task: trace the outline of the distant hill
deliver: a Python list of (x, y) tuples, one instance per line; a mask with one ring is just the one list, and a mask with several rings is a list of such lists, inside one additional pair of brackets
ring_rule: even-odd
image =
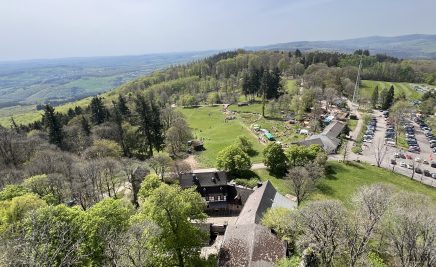
[(177, 64), (183, 64), (195, 60), (201, 59), (215, 53), (214, 51), (197, 52), (173, 53), (130, 56), (97, 57), (81, 58), (50, 59), (0, 62), (0, 108), (22, 105), (50, 103), (56, 105), (104, 92), (156, 70), (165, 68)]
[(373, 54), (380, 53), (401, 58), (426, 59), (436, 59), (436, 35), (413, 34), (393, 37), (388, 37), (376, 36), (359, 38), (342, 40), (322, 41), (304, 41), (284, 43), (275, 44), (263, 46), (258, 46), (248, 47), (245, 49), (254, 50), (294, 50), (298, 48), (302, 51), (321, 50), (344, 52), (352, 52), (358, 49), (368, 49)]

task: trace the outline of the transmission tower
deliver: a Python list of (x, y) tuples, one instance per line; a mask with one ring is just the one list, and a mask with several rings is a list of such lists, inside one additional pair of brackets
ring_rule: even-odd
[(354, 89), (352, 101), (354, 103), (356, 103), (358, 95), (359, 86), (360, 80), (360, 74), (362, 66), (363, 53), (363, 49), (362, 48), (362, 53), (360, 58), (359, 69), (358, 67), (358, 72)]

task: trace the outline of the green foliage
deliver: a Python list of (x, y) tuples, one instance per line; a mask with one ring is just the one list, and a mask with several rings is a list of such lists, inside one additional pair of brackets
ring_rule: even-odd
[(162, 183), (158, 175), (154, 174), (150, 174), (146, 176), (141, 184), (141, 187), (138, 194), (143, 200), (147, 198), (153, 191), (159, 187)]
[(62, 125), (59, 116), (59, 114), (55, 113), (55, 109), (49, 105), (46, 105), (44, 111), (44, 117), (43, 121), (44, 121), (47, 128), (48, 128), (49, 140), (50, 143), (56, 145), (61, 148), (63, 147), (64, 143), (64, 133), (62, 129)]
[(376, 86), (372, 94), (371, 101), (372, 108), (376, 108), (377, 104), (378, 104), (379, 94), (378, 86)]
[(215, 104), (219, 103), (221, 100), (219, 94), (217, 92), (213, 92), (209, 94), (207, 100), (208, 104), (212, 105)]
[(279, 143), (275, 142), (267, 145), (263, 152), (264, 158), (264, 164), (270, 169), (271, 173), (281, 176), (285, 173), (287, 166), (287, 158), (282, 147)]
[(195, 96), (191, 95), (184, 95), (181, 97), (180, 104), (183, 106), (191, 107), (196, 105), (198, 104), (196, 99)]
[(42, 197), (50, 193), (49, 190), (49, 183), (48, 176), (44, 174), (45, 175), (38, 175), (30, 177), (24, 180), (22, 184), (23, 186), (24, 187), (36, 194)]
[(11, 227), (17, 226), (21, 224), (23, 220), (27, 217), (29, 213), (47, 205), (45, 201), (32, 194), (27, 194), (21, 195), (8, 200), (0, 201), (0, 234)]
[(119, 234), (127, 230), (130, 216), (133, 215), (133, 207), (128, 203), (121, 200), (117, 200), (110, 198), (106, 198), (93, 206), (88, 210), (87, 210), (82, 222), (82, 227), (87, 234), (86, 241), (84, 245), (84, 249), (91, 254), (90, 257), (95, 265), (99, 266), (104, 265), (106, 245), (113, 239), (117, 238)]
[(91, 113), (91, 117), (92, 121), (96, 124), (100, 124), (107, 120), (109, 114), (105, 106), (101, 97), (97, 96), (96, 96), (91, 100), (90, 107)]
[(12, 185), (6, 185), (0, 192), (0, 201), (9, 200), (14, 199), (12, 198), (20, 196), (30, 193), (30, 190), (27, 188), (21, 185), (14, 185), (10, 184)]
[(196, 192), (194, 188), (185, 190), (176, 185), (162, 184), (148, 195), (142, 204), (139, 217), (147, 219), (155, 224), (160, 228), (161, 232), (156, 238), (150, 240), (151, 249), (156, 252), (152, 255), (155, 266), (168, 266), (173, 265), (184, 266), (189, 265), (190, 259), (197, 259), (199, 255), (199, 247), (205, 239), (207, 235), (195, 225), (191, 222), (202, 222), (207, 216), (203, 213), (204, 207), (204, 203), (200, 195)]
[(325, 154), (320, 146), (316, 145), (305, 146), (299, 145), (292, 145), (286, 149), (285, 153), (288, 159), (289, 166), (292, 167), (299, 166), (303, 166), (307, 164), (309, 162), (314, 161), (317, 157), (318, 155)]
[(93, 146), (90, 147), (85, 150), (84, 155), (86, 158), (90, 159), (109, 157), (118, 158), (122, 156), (123, 152), (121, 146), (116, 142), (112, 140), (104, 139), (98, 139), (100, 140), (95, 140)]
[(221, 170), (228, 171), (228, 172), (236, 174), (241, 171), (248, 170), (251, 168), (251, 161), (249, 157), (240, 147), (235, 145), (232, 145), (225, 148), (218, 153), (217, 158), (217, 168)]
[(296, 256), (291, 256), (293, 257), (287, 258), (286, 257), (281, 259), (277, 262), (277, 266), (280, 267), (298, 267), (301, 261), (300, 257)]
[(239, 137), (238, 135), (236, 142), (235, 140), (235, 145), (237, 145), (241, 150), (249, 155), (253, 155), (255, 152), (253, 148), (253, 144), (246, 136), (242, 135), (240, 135)]
[(293, 211), (289, 209), (280, 207), (278, 208), (274, 208), (268, 209), (266, 213), (263, 216), (262, 220), (262, 224), (275, 231), (280, 238), (289, 242), (294, 240), (291, 239), (295, 235), (296, 227), (292, 221), (292, 217)]
[(369, 252), (368, 255), (368, 261), (370, 262), (371, 266), (372, 267), (385, 267), (387, 266), (384, 262), (382, 258), (377, 254), (374, 252)]

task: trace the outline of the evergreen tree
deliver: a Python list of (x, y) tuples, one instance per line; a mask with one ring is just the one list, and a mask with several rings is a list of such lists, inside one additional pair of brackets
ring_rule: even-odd
[(107, 119), (108, 115), (106, 108), (103, 103), (102, 98), (95, 96), (91, 101), (90, 108), (91, 112), (91, 116), (92, 120), (95, 124), (100, 124), (104, 122)]
[(296, 49), (294, 55), (295, 53), (295, 57), (300, 58), (298, 57), (302, 57), (302, 54), (300, 50), (298, 49)]
[(160, 110), (158, 106), (152, 101), (146, 100), (144, 96), (138, 94), (135, 100), (136, 108), (136, 112), (138, 116), (138, 132), (144, 137), (146, 142), (144, 145), (148, 150), (148, 156), (153, 156), (153, 148), (160, 151), (163, 144), (164, 137), (163, 136), (163, 126), (160, 120)]
[(82, 115), (81, 124), (81, 126), (85, 134), (88, 136), (91, 134), (91, 131), (89, 123), (87, 119)]
[(61, 122), (60, 122), (58, 114), (56, 114), (54, 109), (51, 105), (46, 105), (44, 111), (44, 120), (45, 124), (48, 129), (49, 138), (49, 142), (56, 145), (61, 148), (63, 148), (64, 132), (63, 134), (62, 127)]
[(130, 115), (130, 111), (127, 105), (126, 99), (120, 94), (118, 98), (118, 101), (116, 105), (116, 108), (121, 115), (124, 116), (128, 116)]
[(260, 86), (260, 90), (262, 94), (262, 116), (265, 117), (265, 110), (266, 96), (267, 92), (269, 89), (270, 79), (270, 75), (268, 71), (266, 70), (264, 70), (261, 81)]
[(376, 107), (378, 103), (379, 97), (379, 93), (378, 86), (376, 86), (372, 94), (371, 101), (372, 107), (375, 108), (376, 108)]
[(114, 109), (114, 121), (116, 126), (117, 132), (117, 138), (120, 145), (123, 151), (123, 155), (126, 157), (130, 157), (130, 152), (129, 148), (125, 139), (125, 132), (123, 126), (123, 117), (120, 111), (116, 108), (116, 104), (114, 104), (115, 108)]
[(82, 114), (83, 111), (81, 107), (80, 106), (76, 106), (74, 109), (75, 114), (78, 115)]
[(390, 108), (392, 105), (394, 101), (394, 88), (392, 84), (391, 86), (387, 92), (386, 96), (383, 103), (382, 104), (382, 109), (386, 110)]
[(67, 112), (67, 114), (70, 119), (74, 117), (76, 115), (75, 111), (71, 108), (69, 108)]

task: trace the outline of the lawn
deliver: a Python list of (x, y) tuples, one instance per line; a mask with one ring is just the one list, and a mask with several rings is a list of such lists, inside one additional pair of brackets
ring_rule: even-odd
[(347, 124), (351, 131), (354, 131), (355, 127), (356, 128), (358, 121), (358, 120), (349, 119), (347, 122)]
[(211, 167), (215, 166), (217, 153), (225, 147), (234, 143), (236, 139), (239, 135), (243, 135), (249, 137), (254, 146), (254, 149), (259, 153), (251, 158), (253, 163), (261, 162), (264, 145), (259, 143), (254, 134), (250, 132), (249, 128), (246, 126), (238, 119), (225, 122), (223, 112), (221, 111), (222, 107), (202, 107), (198, 108), (182, 108), (177, 109), (184, 114), (190, 127), (192, 128), (195, 138), (200, 139), (200, 138), (204, 139), (204, 145), (206, 150), (201, 152), (196, 156), (201, 166), (206, 167)]
[[(334, 161), (327, 162), (333, 171), (328, 174), (326, 178), (322, 179), (317, 186), (316, 190), (309, 196), (309, 200), (337, 199), (343, 202), (346, 206), (350, 206), (350, 199), (359, 187), (366, 185), (377, 183), (384, 183), (393, 185), (395, 189), (407, 192), (414, 192), (423, 194), (429, 196), (434, 203), (436, 203), (436, 189), (420, 183), (402, 175), (397, 174), (385, 169), (366, 164), (352, 163), (348, 165)], [(285, 179), (277, 178), (270, 175), (267, 170), (256, 170), (255, 172), (263, 181), (268, 180), (283, 194), (292, 194), (291, 186)]]
[(330, 161), (329, 164), (332, 168), (332, 172), (328, 174), (326, 178), (321, 180), (317, 187), (317, 189), (310, 197), (311, 200), (320, 199), (332, 198), (341, 200), (345, 205), (349, 205), (351, 197), (359, 187), (370, 184), (379, 183), (384, 183), (394, 185), (395, 188), (402, 191), (420, 193), (429, 196), (435, 204), (436, 202), (436, 189), (420, 183), (405, 176), (397, 174), (383, 168), (380, 168), (366, 164), (352, 163), (348, 165), (338, 162)]
[(421, 97), (421, 93), (420, 93), (413, 89), (410, 83), (387, 82), (382, 81), (362, 80), (362, 85), (361, 85), (359, 93), (363, 98), (370, 99), (375, 87), (378, 85), (379, 91), (380, 92), (382, 91), (381, 90), (385, 88), (389, 89), (391, 85), (393, 85), (395, 90), (395, 94), (396, 96), (402, 92), (405, 94), (407, 99), (412, 100), (419, 100)]

